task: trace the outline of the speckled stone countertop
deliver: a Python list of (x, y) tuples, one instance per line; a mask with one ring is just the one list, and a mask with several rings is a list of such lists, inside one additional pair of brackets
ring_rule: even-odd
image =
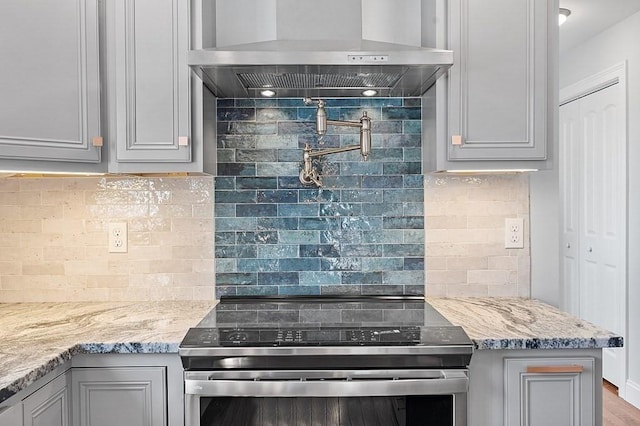
[(463, 327), (478, 349), (579, 349), (617, 347), (623, 346), (623, 337), (603, 329), (535, 299), (509, 298), (428, 298), (429, 303), (452, 323)]
[[(4, 401), (79, 353), (177, 353), (179, 344), (189, 328), (195, 326), (214, 307), (215, 301), (207, 302), (128, 302), (122, 303), (32, 303), (0, 304), (0, 402)], [(474, 342), (477, 349), (546, 349), (622, 347), (621, 337), (560, 311), (553, 307), (535, 300), (514, 298), (428, 298), (429, 302), (452, 323), (462, 326)]]
[(179, 344), (189, 328), (195, 326), (214, 306), (216, 302), (185, 302), (71, 303), (22, 303), (0, 304), (0, 403), (79, 353), (177, 353)]

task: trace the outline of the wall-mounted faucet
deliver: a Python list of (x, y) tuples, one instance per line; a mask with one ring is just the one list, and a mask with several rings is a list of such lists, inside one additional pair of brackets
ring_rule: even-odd
[(303, 165), (299, 176), (300, 180), (303, 184), (314, 184), (320, 188), (322, 185), (321, 178), (313, 166), (312, 159), (315, 157), (360, 149), (363, 160), (367, 160), (371, 150), (371, 121), (365, 110), (359, 121), (350, 121), (328, 120), (325, 108), (325, 101), (321, 99), (313, 99), (308, 97), (303, 99), (305, 105), (317, 105), (316, 118), (316, 130), (319, 136), (323, 137), (327, 130), (327, 125), (358, 127), (360, 130), (360, 141), (358, 145), (354, 145), (343, 147), (313, 151), (309, 144), (305, 144), (303, 152)]

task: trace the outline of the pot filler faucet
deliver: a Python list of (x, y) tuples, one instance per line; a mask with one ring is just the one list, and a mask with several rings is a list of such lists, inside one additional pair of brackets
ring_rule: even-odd
[(308, 97), (303, 99), (305, 105), (317, 105), (316, 120), (316, 131), (321, 138), (326, 133), (328, 124), (339, 126), (356, 127), (360, 128), (360, 143), (357, 145), (313, 151), (309, 144), (305, 144), (303, 152), (303, 165), (299, 176), (301, 183), (306, 185), (313, 184), (322, 188), (322, 182), (318, 173), (311, 162), (313, 158), (325, 155), (338, 153), (360, 149), (363, 160), (367, 160), (371, 150), (371, 121), (365, 110), (359, 121), (346, 121), (328, 120), (325, 108), (325, 101), (321, 99), (313, 99)]

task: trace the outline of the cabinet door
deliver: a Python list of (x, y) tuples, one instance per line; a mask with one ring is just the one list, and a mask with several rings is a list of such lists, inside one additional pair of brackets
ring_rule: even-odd
[[(189, 48), (189, 2), (178, 0), (114, 0), (107, 5), (107, 57), (108, 65), (110, 142), (112, 149), (110, 171), (120, 171), (119, 163), (140, 163), (191, 162), (192, 156), (189, 110), (190, 88), (190, 71), (185, 59)], [(146, 171), (142, 165), (137, 171)]]
[(450, 0), (448, 13), (449, 19), (448, 48), (454, 51), (454, 64), (448, 76), (448, 130), (446, 137), (448, 161), (493, 160), (545, 160), (547, 156), (547, 123), (549, 6), (551, 2), (535, 0)]
[(530, 358), (511, 359), (507, 358), (505, 362), (505, 425), (540, 426), (586, 426), (595, 424), (594, 408), (595, 404), (594, 374), (595, 360), (591, 358)]
[[(627, 325), (627, 243), (628, 239), (627, 222), (627, 185), (627, 106), (624, 73), (626, 65), (622, 64), (564, 89), (563, 98), (569, 92), (573, 99), (560, 107), (559, 121), (560, 125), (559, 149), (560, 186), (562, 213), (563, 260), (562, 265), (566, 291), (565, 302), (570, 312), (594, 324), (624, 336)], [(604, 348), (603, 353), (603, 376), (624, 394), (627, 374), (624, 348)]]
[(21, 402), (8, 408), (0, 409), (0, 425), (5, 426), (23, 426), (22, 406)]
[(94, 138), (101, 137), (100, 114), (100, 91), (98, 13), (98, 0), (61, 0), (57, 1), (35, 0), (2, 0), (0, 4), (0, 57), (2, 61), (0, 68), (0, 159), (21, 160), (46, 160), (97, 163), (101, 162), (101, 148), (94, 145)]
[(70, 373), (67, 372), (59, 376), (23, 400), (24, 422), (24, 426), (70, 426)]
[(140, 426), (167, 426), (166, 367), (108, 367), (106, 368), (74, 368), (72, 373), (73, 409), (73, 425), (78, 426), (108, 426), (117, 425)]

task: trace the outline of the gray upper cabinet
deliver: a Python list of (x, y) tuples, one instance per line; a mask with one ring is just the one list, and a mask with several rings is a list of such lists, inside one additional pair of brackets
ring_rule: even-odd
[(435, 101), (437, 134), (426, 125), (426, 143), (431, 144), (426, 151), (426, 169), (431, 170), (535, 169), (549, 168), (553, 135), (555, 76), (553, 68), (557, 39), (557, 4), (553, 1), (523, 0), (451, 0), (439, 6), (441, 15), (445, 15), (447, 24), (438, 30), (438, 44), (454, 51), (454, 64), (447, 75), (425, 96), (427, 107), (431, 101)]
[(202, 84), (187, 67), (187, 53), (190, 47), (201, 43), (200, 7), (191, 7), (198, 2), (175, 0), (61, 0), (53, 2), (41, 0), (3, 0), (0, 4), (0, 53), (3, 63), (0, 69), (0, 170), (133, 173), (156, 172), (202, 172)]
[(46, 160), (77, 163), (93, 163), (91, 167), (84, 165), (85, 170), (94, 170), (101, 161), (101, 150), (100, 145), (101, 125), (99, 50), (99, 0), (61, 0), (53, 2), (42, 0), (3, 0), (0, 4), (0, 56), (2, 63), (0, 70), (0, 169), (19, 169), (23, 166), (14, 160)]
[[(106, 49), (109, 129), (110, 147), (110, 172), (180, 171), (201, 171), (201, 166), (194, 162), (194, 136), (190, 117), (191, 83), (191, 74), (186, 62), (187, 52), (190, 46), (190, 2), (179, 0), (116, 0), (106, 3)], [(196, 135), (195, 146), (201, 143)]]

